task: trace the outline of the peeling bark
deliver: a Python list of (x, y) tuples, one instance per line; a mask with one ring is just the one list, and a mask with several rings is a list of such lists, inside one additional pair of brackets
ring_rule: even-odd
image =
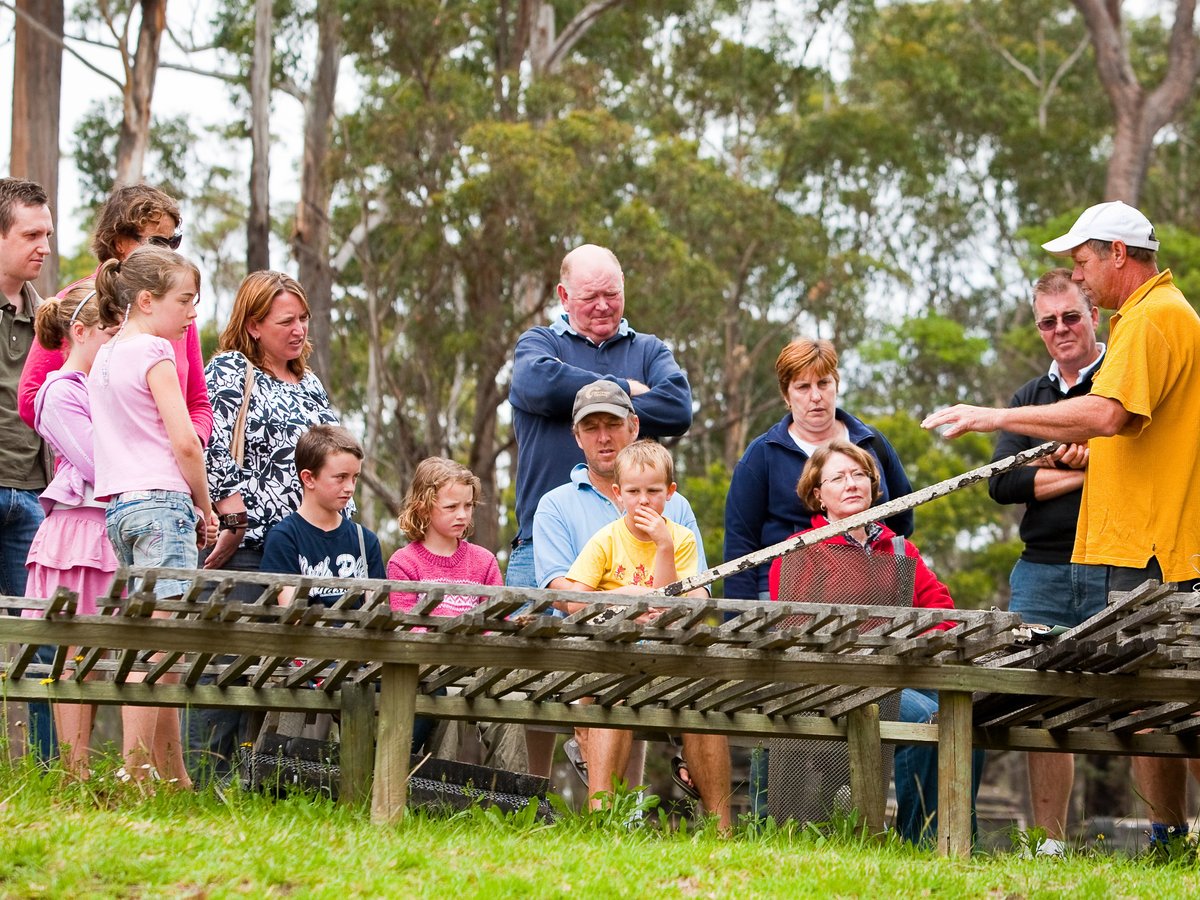
[(269, 199), (269, 164), (271, 79), (273, 59), (273, 42), (272, 38), (273, 6), (272, 0), (255, 0), (255, 31), (249, 81), (252, 158), (249, 185), (250, 201), (247, 225), (247, 272), (269, 269), (270, 204)]
[(317, 7), (318, 51), (315, 71), (305, 102), (304, 146), (301, 177), (301, 195), (291, 242), (293, 253), (298, 263), (299, 278), (307, 293), (312, 315), (310, 332), (314, 348), (312, 364), (318, 376), (329, 379), (331, 355), (332, 270), (329, 258), (330, 229), (329, 212), (331, 193), (327, 164), (342, 43), (342, 14), (336, 0), (321, 0)]
[[(162, 35), (166, 26), (166, 0), (140, 0), (141, 19), (136, 50), (131, 58), (123, 34), (119, 41), (126, 71), (123, 87), (123, 113), (117, 148), (117, 160), (114, 185), (119, 186), (139, 182), (142, 178), (150, 138), (151, 106), (159, 61)], [(108, 19), (107, 4), (103, 4), (102, 9)]]
[[(46, 191), (53, 220), (57, 222), (57, 202), (62, 53), (61, 37), (64, 24), (64, 0), (17, 0), (15, 36), (10, 168), (11, 176), (38, 182)], [(41, 295), (50, 297), (58, 288), (58, 264), (57, 239), (52, 237), (51, 246), (54, 251), (47, 260), (35, 285)]]

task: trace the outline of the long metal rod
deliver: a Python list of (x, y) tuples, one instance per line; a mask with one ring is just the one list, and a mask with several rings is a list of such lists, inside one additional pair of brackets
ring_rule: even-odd
[(874, 521), (885, 519), (983, 480), (1023, 465), (1052, 453), (1060, 446), (1059, 442), (1049, 441), (1038, 446), (998, 461), (977, 468), (830, 524), (795, 536), (760, 550), (665, 586), (662, 592), (668, 596), (678, 596), (709, 585), (719, 579), (769, 562), (793, 550), (808, 546), (845, 533)]

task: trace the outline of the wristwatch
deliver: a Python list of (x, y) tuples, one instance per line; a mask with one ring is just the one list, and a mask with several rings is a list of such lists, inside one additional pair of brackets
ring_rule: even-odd
[(245, 528), (248, 522), (248, 513), (244, 510), (240, 512), (222, 514), (218, 516), (219, 530), (224, 531), (228, 530), (232, 531)]

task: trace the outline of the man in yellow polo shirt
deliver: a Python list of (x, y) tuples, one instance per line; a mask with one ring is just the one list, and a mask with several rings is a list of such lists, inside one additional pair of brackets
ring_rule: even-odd
[[(1198, 583), (1200, 556), (1200, 406), (1200, 319), (1174, 284), (1170, 271), (1158, 271), (1154, 227), (1141, 212), (1117, 200), (1088, 208), (1065, 235), (1043, 245), (1051, 254), (1070, 255), (1074, 262), (1072, 277), (1089, 291), (1097, 305), (1117, 311), (1111, 318), (1107, 358), (1088, 395), (1050, 405), (993, 409), (959, 405), (932, 413), (922, 424), (952, 438), (969, 431), (987, 432), (1001, 430), (1075, 444), (1087, 443), (1088, 464), (1072, 562), (1108, 566), (1108, 591), (1128, 591), (1150, 578), (1177, 583), (1183, 591)], [(1187, 832), (1185, 804), (1186, 766), (1182, 759), (1134, 758), (1133, 767), (1140, 794), (1151, 808), (1151, 846), (1162, 846)]]

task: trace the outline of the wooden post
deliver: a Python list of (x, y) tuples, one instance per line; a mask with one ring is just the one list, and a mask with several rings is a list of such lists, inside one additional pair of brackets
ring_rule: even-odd
[(972, 698), (970, 692), (941, 690), (939, 694), (938, 733), (938, 828), (937, 838), (939, 854), (964, 858), (969, 856), (971, 848), (972, 721)]
[(847, 736), (849, 757), (852, 801), (862, 817), (865, 825), (874, 836), (884, 833), (885, 797), (879, 719), (879, 707), (876, 703), (850, 710), (847, 716)]
[(417, 665), (388, 663), (382, 666), (379, 705), (378, 737), (375, 755), (375, 773), (372, 794), (371, 821), (377, 824), (395, 823), (402, 817), (406, 803), (408, 769), (410, 760), (416, 697), (419, 670)]
[(373, 755), (375, 740), (375, 692), (372, 684), (345, 682), (340, 690), (341, 710), (341, 725), (339, 802), (349, 805), (356, 805), (365, 801), (370, 795)]

